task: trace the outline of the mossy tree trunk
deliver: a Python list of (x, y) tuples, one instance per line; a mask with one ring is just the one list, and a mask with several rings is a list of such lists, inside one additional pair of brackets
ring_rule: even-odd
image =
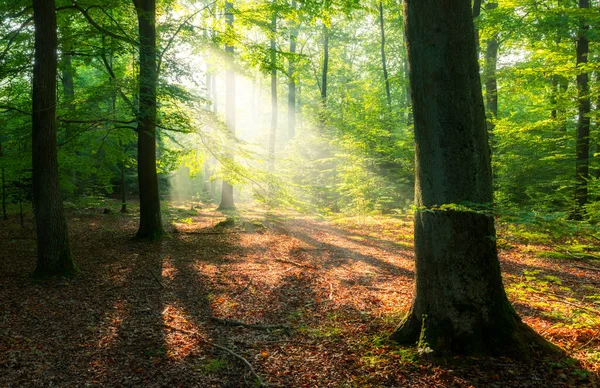
[(54, 0), (33, 0), (35, 35), (35, 51), (34, 58), (32, 108), (32, 162), (33, 200), (35, 213), (37, 240), (37, 263), (34, 274), (37, 277), (72, 275), (77, 270), (72, 258), (66, 221), (60, 192), (57, 159), (56, 89), (57, 85), (57, 26)]
[(140, 201), (140, 222), (136, 237), (141, 238), (158, 239), (166, 234), (163, 228), (161, 216), (160, 201), (156, 161), (156, 128), (157, 106), (157, 61), (156, 38), (156, 7), (155, 0), (134, 0), (138, 20), (140, 51), (139, 61), (140, 65), (139, 82), (139, 111), (137, 115), (138, 153), (138, 178)]
[(503, 288), (496, 247), (493, 217), (483, 212), (464, 210), (435, 210), (446, 204), (466, 204), (489, 205), (492, 200), (492, 177), (484, 107), (477, 60), (475, 36), (470, 0), (406, 0), (405, 5), (405, 19), (409, 53), (410, 75), (415, 123), (416, 159), (416, 206), (427, 209), (415, 214), (416, 294), (410, 311), (391, 338), (402, 343), (419, 343), (419, 348), (429, 348), (439, 353), (452, 352), (479, 354), (492, 353), (516, 354), (526, 352), (533, 346), (552, 352), (555, 348), (523, 323), (510, 304)]

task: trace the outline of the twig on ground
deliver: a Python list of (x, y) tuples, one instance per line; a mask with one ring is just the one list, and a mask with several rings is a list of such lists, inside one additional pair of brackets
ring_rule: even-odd
[(592, 234), (587, 234), (587, 236), (591, 237), (599, 241), (600, 241), (600, 237), (598, 237)]
[(256, 379), (258, 383), (258, 386), (265, 386), (261, 378), (255, 371), (251, 363), (247, 359), (228, 348), (222, 345), (217, 344), (209, 340), (205, 339), (199, 334), (193, 331), (182, 329), (177, 328), (173, 326), (167, 324), (163, 324), (163, 326), (169, 329), (186, 334), (191, 335), (199, 341), (203, 343), (226, 352), (243, 362), (248, 368), (251, 373)]
[(237, 292), (231, 292), (229, 295), (229, 297), (233, 298), (238, 296), (244, 293), (249, 287), (252, 284), (253, 278), (251, 278), (246, 285), (241, 291)]
[(297, 267), (304, 268), (313, 268), (309, 265), (305, 265), (292, 261), (284, 259), (278, 258), (273, 259), (276, 261), (285, 263), (293, 265)]
[(146, 268), (147, 271), (151, 274), (153, 278), (161, 288), (162, 289), (164, 289), (164, 287), (163, 285), (157, 277), (150, 269)]
[(600, 272), (600, 268), (589, 267), (585, 266), (573, 266), (573, 267), (581, 269), (589, 270), (593, 271), (597, 271)]
[(243, 230), (236, 230), (229, 232), (215, 232), (211, 231), (207, 232), (187, 231), (177, 230), (175, 231), (179, 234), (184, 234), (205, 235), (223, 235), (236, 234), (247, 233), (251, 233), (251, 232)]
[(252, 329), (261, 330), (273, 330), (280, 329), (288, 331), (292, 329), (289, 326), (280, 324), (276, 325), (265, 325), (249, 324), (237, 321), (218, 318), (216, 317), (210, 317), (213, 322), (227, 326), (231, 326), (235, 327), (237, 326), (244, 327)]

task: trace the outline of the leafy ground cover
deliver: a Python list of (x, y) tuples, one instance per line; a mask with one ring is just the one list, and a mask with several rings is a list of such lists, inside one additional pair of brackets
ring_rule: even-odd
[(137, 224), (136, 213), (118, 214), (118, 204), (108, 202), (69, 209), (69, 223), (74, 254), (81, 272), (76, 278), (35, 282), (28, 275), (35, 265), (35, 245), (32, 219), (28, 216), (22, 229), (17, 215), (0, 224), (0, 386), (61, 386), (236, 387), (256, 384), (258, 375), (265, 385), (276, 387), (377, 387), (381, 386), (448, 387), (526, 387), (597, 386), (600, 367), (600, 263), (592, 257), (598, 242), (592, 236), (556, 238), (507, 224), (499, 226), (500, 257), (507, 294), (526, 323), (567, 351), (567, 358), (526, 362), (505, 358), (461, 357), (436, 359), (419, 357), (414, 350), (392, 344), (386, 339), (408, 309), (412, 298), (414, 271), (411, 216), (342, 218), (325, 220), (289, 213), (248, 208), (225, 216), (210, 205), (171, 204), (165, 211), (170, 237), (154, 244), (132, 240)]

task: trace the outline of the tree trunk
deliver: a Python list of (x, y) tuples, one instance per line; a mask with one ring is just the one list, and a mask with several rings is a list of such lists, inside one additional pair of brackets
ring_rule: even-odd
[[(7, 213), (6, 198), (5, 176), (5, 170), (3, 166), (0, 171), (1, 176), (2, 204), (2, 209), (3, 219), (6, 220), (8, 219)], [(2, 143), (0, 141), (0, 158), (4, 157), (3, 152)]]
[[(226, 70), (226, 123), (230, 132), (234, 135), (236, 130), (236, 118), (235, 111), (236, 107), (235, 100), (235, 74), (232, 63)], [(220, 210), (227, 210), (235, 208), (233, 190), (233, 186), (224, 180), (222, 184), (222, 189), (221, 202), (218, 208)], [(227, 26), (227, 28), (232, 29), (234, 17), (233, 14), (233, 4), (230, 2), (226, 2), (225, 9), (225, 15)], [(229, 55), (230, 60), (233, 61), (234, 50), (233, 46), (226, 46), (225, 50)], [(229, 156), (233, 159), (233, 154)]]
[[(474, 0), (473, 3), (473, 12), (472, 10), (473, 19), (477, 19), (480, 16), (481, 12), (482, 0)], [(480, 47), (479, 31), (476, 25), (475, 30), (475, 34), (477, 53), (479, 53)]]
[[(492, 153), (494, 148), (494, 134), (495, 122), (498, 112), (498, 102), (496, 68), (497, 67), (498, 51), (499, 46), (497, 33), (495, 33), (488, 39), (487, 43), (485, 57), (485, 77), (486, 99), (486, 105), (488, 116), (487, 124), (488, 134), (490, 138)], [(492, 11), (498, 7), (498, 2), (490, 2), (486, 4), (486, 10)]]
[(277, 99), (277, 89), (276, 50), (276, 45), (275, 36), (277, 28), (277, 15), (275, 11), (273, 12), (271, 23), (271, 31), (273, 35), (270, 41), (271, 67), (271, 123), (269, 141), (269, 171), (274, 171), (276, 136), (278, 114)]
[[(600, 94), (596, 102), (596, 158), (596, 178), (600, 180)], [(600, 86), (600, 71), (596, 73), (596, 84)]]
[[(580, 68), (581, 73), (577, 75), (578, 99), (578, 118), (576, 142), (576, 182), (575, 193), (576, 207), (573, 218), (582, 219), (584, 211), (584, 206), (588, 201), (588, 187), (587, 182), (589, 178), (590, 118), (589, 116), (591, 109), (588, 80), (588, 73), (581, 69), (588, 63), (589, 43), (587, 35), (589, 28), (583, 16), (580, 21), (580, 25), (577, 43), (577, 67)], [(589, 0), (579, 0), (579, 9), (590, 9), (590, 4)]]
[(386, 95), (388, 107), (391, 106), (391, 102), (392, 102), (391, 98), (390, 83), (388, 77), (387, 65), (386, 61), (385, 50), (385, 31), (384, 26), (383, 5), (381, 1), (379, 3), (379, 20), (380, 26), (381, 48), (381, 52), (382, 66), (385, 85)]
[(125, 168), (126, 156), (125, 149), (122, 140), (119, 140), (119, 145), (122, 153), (121, 162), (121, 179), (120, 190), (122, 205), (119, 213), (126, 213), (128, 212), (127, 208), (126, 187), (125, 173), (126, 167)]
[[(290, 31), (290, 40), (289, 51), (290, 55), (288, 73), (288, 139), (292, 139), (295, 135), (296, 123), (296, 63), (295, 57), (297, 44), (297, 37), (299, 30), (299, 25), (294, 21)], [(292, 0), (291, 3), (292, 10), (295, 11), (297, 5), (296, 0)]]
[(322, 72), (321, 95), (322, 103), (326, 105), (327, 93), (327, 87), (329, 56), (329, 28), (325, 25), (323, 26), (324, 38), (324, 51)]
[(435, 0), (406, 0), (405, 5), (405, 19), (409, 51), (410, 75), (415, 123), (416, 161), (416, 206), (425, 210), (415, 213), (416, 292), (410, 311), (391, 338), (402, 343), (418, 343), (420, 348), (441, 352), (519, 354), (530, 350), (530, 345), (536, 345), (550, 352), (555, 348), (522, 322), (510, 304), (503, 288), (496, 247), (493, 217), (482, 212), (459, 208), (439, 209), (444, 205), (465, 205), (480, 210), (492, 203), (492, 177), (484, 107), (481, 89), (470, 0), (439, 1)]
[(32, 147), (33, 197), (35, 213), (37, 238), (37, 263), (34, 274), (36, 277), (55, 276), (66, 276), (74, 274), (77, 269), (72, 257), (66, 220), (64, 213), (60, 189), (57, 161), (56, 118), (57, 56), (57, 26), (54, 0), (33, 0), (35, 34), (35, 46), (33, 80)]
[(138, 151), (138, 176), (140, 203), (140, 223), (136, 238), (158, 239), (166, 234), (163, 228), (161, 216), (159, 190), (156, 163), (156, 129), (157, 107), (157, 61), (156, 38), (156, 7), (155, 0), (133, 0), (136, 9), (138, 21), (140, 46), (139, 101), (139, 111), (137, 117)]

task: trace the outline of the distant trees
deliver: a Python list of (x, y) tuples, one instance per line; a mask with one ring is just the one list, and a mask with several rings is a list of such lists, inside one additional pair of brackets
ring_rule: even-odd
[(33, 199), (36, 221), (37, 243), (37, 263), (34, 274), (39, 277), (61, 275), (70, 275), (77, 271), (72, 257), (67, 227), (59, 184), (59, 178), (57, 162), (56, 118), (57, 58), (57, 26), (54, 0), (34, 0), (33, 6), (35, 33), (35, 47), (32, 92), (32, 156), (33, 178)]
[(433, 0), (407, 0), (405, 4), (407, 41), (409, 50), (410, 76), (415, 124), (416, 162), (416, 204), (418, 209), (415, 215), (416, 292), (410, 311), (391, 338), (402, 343), (418, 343), (421, 349), (445, 352), (520, 354), (530, 352), (532, 345), (548, 352), (554, 352), (556, 348), (523, 323), (509, 303), (503, 288), (497, 253), (493, 217), (485, 211), (492, 203), (492, 174), (484, 108), (470, 0), (440, 2)]

